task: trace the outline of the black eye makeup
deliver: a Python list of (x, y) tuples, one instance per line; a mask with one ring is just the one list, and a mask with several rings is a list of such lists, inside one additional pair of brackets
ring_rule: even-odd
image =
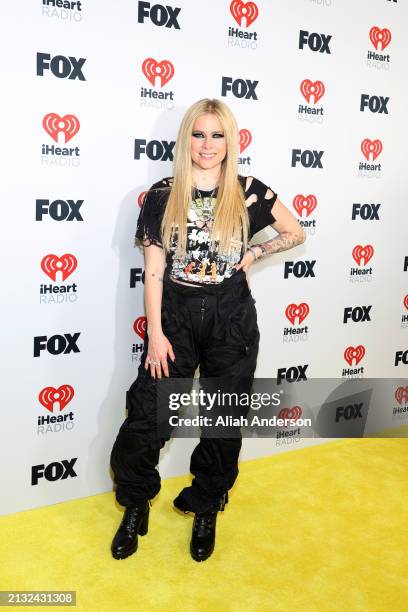
[[(196, 138), (202, 138), (204, 137), (204, 133), (203, 132), (195, 131), (193, 133), (192, 131), (192, 136)], [(212, 136), (215, 138), (223, 138), (224, 136), (225, 135), (221, 132), (214, 132)]]

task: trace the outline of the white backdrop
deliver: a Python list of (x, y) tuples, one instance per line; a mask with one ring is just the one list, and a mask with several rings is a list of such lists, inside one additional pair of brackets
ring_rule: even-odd
[[(241, 173), (252, 174), (269, 184), (292, 211), (295, 202), (317, 204), (309, 216), (308, 239), (302, 246), (256, 263), (252, 273), (252, 290), (256, 299), (261, 340), (256, 376), (275, 377), (278, 369), (307, 364), (307, 377), (341, 378), (344, 368), (356, 368), (363, 377), (407, 377), (408, 258), (406, 196), (407, 155), (405, 150), (408, 46), (406, 35), (408, 10), (402, 1), (378, 0), (307, 0), (243, 2), (170, 0), (161, 5), (133, 0), (84, 0), (80, 2), (23, 0), (1, 5), (2, 147), (3, 234), (1, 244), (3, 306), (3, 380), (1, 465), (3, 514), (112, 490), (108, 456), (125, 412), (125, 392), (136, 376), (141, 339), (133, 329), (134, 320), (143, 315), (143, 254), (132, 246), (141, 195), (154, 181), (172, 174), (171, 160), (134, 159), (135, 140), (173, 142), (186, 107), (201, 97), (218, 97), (231, 106), (238, 120), (243, 142)], [(190, 453), (197, 440), (172, 440), (161, 453), (160, 470), (164, 477), (188, 472)], [(266, 439), (244, 441), (241, 459), (266, 455), (328, 440), (291, 440), (291, 444)], [(310, 312), (302, 323), (289, 321), (284, 312), (289, 304), (307, 303)], [(393, 415), (394, 397), (384, 409), (384, 426), (393, 427), (402, 422), (408, 394), (403, 395), (398, 421)], [(314, 276), (284, 278), (287, 262), (307, 262)], [(343, 321), (345, 308), (370, 307), (370, 321)], [(296, 152), (319, 151), (318, 155), (303, 154), (304, 161), (321, 159), (322, 168), (291, 164)], [(365, 354), (359, 363), (348, 364), (343, 352), (363, 346)], [(241, 97), (241, 80), (255, 82), (256, 99)], [(284, 342), (284, 328), (306, 327), (295, 342)], [(354, 204), (369, 204), (363, 210), (373, 219), (351, 218)], [(306, 100), (313, 84), (323, 97)], [(153, 71), (142, 70), (143, 61), (150, 58)], [(70, 400), (60, 411), (57, 400), (65, 396)], [(359, 174), (361, 162), (375, 167)], [(54, 147), (54, 154), (43, 155), (43, 146)], [(254, 241), (275, 235), (271, 228)], [(223, 82), (235, 85), (223, 96)], [(157, 75), (164, 73), (172, 77), (164, 84)], [(380, 153), (373, 161), (369, 142)], [(155, 97), (141, 97), (143, 89), (151, 90)], [(66, 266), (68, 276), (62, 281), (60, 268)], [(351, 268), (367, 271), (350, 277)], [(298, 114), (300, 104), (311, 111)], [(368, 104), (360, 111), (363, 94)], [(364, 266), (363, 253), (372, 255)], [(40, 295), (44, 284), (51, 292)], [(245, 14), (254, 20), (247, 26)]]

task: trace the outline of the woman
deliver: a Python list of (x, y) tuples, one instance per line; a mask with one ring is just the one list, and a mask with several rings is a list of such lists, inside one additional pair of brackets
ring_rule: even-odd
[[(174, 158), (174, 176), (156, 182), (146, 194), (139, 217), (136, 237), (145, 246), (145, 306), (148, 325), (138, 376), (127, 393), (128, 416), (121, 427), (111, 453), (111, 463), (116, 485), (116, 500), (127, 509), (110, 548), (114, 557), (121, 560), (137, 550), (137, 536), (147, 534), (150, 501), (160, 490), (160, 476), (157, 470), (160, 450), (169, 438), (158, 436), (156, 421), (156, 396), (158, 379), (162, 376), (188, 380), (193, 378), (196, 368), (200, 366), (200, 385), (205, 387), (213, 380), (223, 380), (223, 391), (240, 389), (249, 393), (255, 371), (259, 340), (255, 303), (249, 289), (249, 272), (254, 261), (272, 253), (283, 251), (304, 242), (305, 234), (295, 218), (267, 185), (253, 177), (242, 177), (237, 174), (239, 135), (235, 117), (222, 101), (203, 99), (192, 105), (186, 112), (179, 129)], [(194, 478), (191, 486), (183, 489), (173, 503), (177, 509), (195, 514), (190, 549), (193, 560), (202, 561), (209, 557), (214, 549), (217, 512), (228, 502), (228, 491), (238, 476), (238, 458), (242, 441), (240, 436), (233, 438), (211, 438), (202, 436), (192, 454), (190, 468)], [(261, 244), (247, 246), (251, 237), (269, 224), (278, 232), (278, 236)]]

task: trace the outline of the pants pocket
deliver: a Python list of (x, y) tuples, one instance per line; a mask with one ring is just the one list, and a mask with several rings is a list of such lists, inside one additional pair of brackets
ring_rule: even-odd
[(229, 329), (230, 337), (235, 341), (240, 343), (245, 350), (245, 351), (259, 340), (259, 332), (257, 322), (257, 314), (254, 299), (250, 293), (246, 299), (238, 303), (237, 307), (231, 312)]

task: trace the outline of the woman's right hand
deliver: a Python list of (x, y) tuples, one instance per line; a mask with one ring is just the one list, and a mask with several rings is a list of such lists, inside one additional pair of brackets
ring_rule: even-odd
[(165, 376), (169, 377), (167, 358), (168, 354), (172, 361), (175, 362), (175, 357), (172, 346), (162, 331), (158, 331), (149, 335), (148, 352), (144, 366), (146, 370), (150, 367), (150, 372), (152, 377), (162, 379), (162, 369)]

